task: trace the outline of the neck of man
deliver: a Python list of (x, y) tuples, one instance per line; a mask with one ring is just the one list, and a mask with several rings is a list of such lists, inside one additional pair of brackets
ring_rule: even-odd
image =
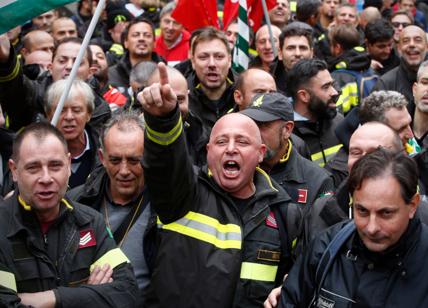
[(268, 173), (273, 169), (275, 165), (277, 165), (280, 161), (287, 153), (289, 147), (289, 143), (287, 139), (283, 148), (275, 154), (275, 156), (268, 160), (263, 160), (263, 162), (261, 164), (261, 168)]
[(415, 135), (418, 139), (423, 137), (428, 131), (428, 113), (421, 112), (417, 107), (415, 111), (413, 123), (413, 131)]
[(111, 195), (112, 201), (116, 204), (124, 206), (124, 205), (128, 204), (133, 200), (139, 196), (143, 190), (144, 186), (144, 182), (143, 180), (138, 190), (132, 195), (124, 195), (119, 192), (112, 186), (111, 181), (109, 187)]
[(131, 66), (133, 67), (140, 62), (147, 61), (151, 61), (152, 59), (152, 53), (149, 53), (149, 54), (142, 56), (138, 56), (130, 54), (129, 58), (130, 60)]
[(227, 81), (226, 81), (219, 87), (214, 89), (212, 88), (208, 88), (201, 84), (201, 87), (206, 96), (211, 100), (219, 100), (222, 96), (226, 89), (227, 83)]
[(164, 38), (163, 40), (168, 49), (175, 45), (175, 44), (179, 42), (180, 39), (181, 41), (182, 34), (180, 33), (178, 37), (176, 39), (172, 40), (167, 40)]
[(82, 132), (82, 134), (77, 138), (72, 140), (68, 140), (67, 142), (68, 148), (72, 158), (79, 156), (84, 150), (86, 146), (86, 140), (84, 132)]
[(326, 15), (322, 15), (321, 13), (320, 17), (320, 21), (319, 19), (321, 26), (325, 29), (327, 29), (329, 25), (330, 25), (333, 20), (333, 17), (331, 18)]
[(302, 116), (308, 119), (312, 122), (316, 122), (317, 118), (317, 117), (312, 114), (307, 107), (308, 106), (304, 103), (297, 100), (294, 106), (294, 111), (301, 115)]
[(60, 205), (59, 203), (56, 207), (48, 211), (37, 211), (36, 214), (37, 218), (40, 223), (47, 223), (52, 222), (57, 218), (59, 214)]

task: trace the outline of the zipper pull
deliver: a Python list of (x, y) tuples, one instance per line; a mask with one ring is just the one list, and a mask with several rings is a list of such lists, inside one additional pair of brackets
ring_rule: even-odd
[(44, 244), (47, 245), (48, 243), (48, 241), (47, 234), (43, 234)]

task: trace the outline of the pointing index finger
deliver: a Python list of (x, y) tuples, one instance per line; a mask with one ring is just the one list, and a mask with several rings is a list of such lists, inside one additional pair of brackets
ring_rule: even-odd
[(159, 81), (161, 86), (169, 83), (168, 75), (166, 65), (164, 63), (160, 62), (159, 64), (158, 62), (159, 76)]

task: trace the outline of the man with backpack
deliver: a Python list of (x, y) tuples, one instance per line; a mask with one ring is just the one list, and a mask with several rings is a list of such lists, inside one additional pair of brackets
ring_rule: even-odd
[(364, 156), (353, 165), (349, 180), (349, 191), (353, 198), (354, 221), (340, 223), (320, 234), (311, 244), (305, 254), (300, 257), (288, 276), (282, 289), (279, 307), (426, 307), (428, 304), (426, 276), (428, 272), (424, 258), (428, 252), (428, 229), (415, 215), (420, 198), (417, 189), (417, 179), (418, 169), (414, 161), (403, 153), (396, 153), (380, 148)]
[(336, 26), (329, 32), (330, 46), (332, 54), (335, 58), (333, 65), (332, 77), (338, 84), (341, 90), (341, 94), (337, 101), (337, 105), (339, 112), (346, 114), (354, 107), (360, 103), (361, 99), (368, 95), (373, 87), (376, 83), (378, 76), (370, 68), (371, 60), (369, 55), (360, 44), (361, 39), (359, 31), (353, 26), (344, 24)]

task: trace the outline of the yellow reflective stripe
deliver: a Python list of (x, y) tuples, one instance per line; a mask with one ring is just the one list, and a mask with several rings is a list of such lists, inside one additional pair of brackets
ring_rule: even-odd
[(273, 185), (270, 177), (264, 170), (259, 167), (256, 167), (256, 171), (257, 171), (263, 175), (266, 179), (267, 180), (269, 185), (273, 190), (278, 191)]
[(163, 133), (157, 132), (150, 128), (150, 127), (146, 126), (147, 137), (152, 141), (158, 144), (163, 145), (167, 145), (171, 144), (179, 137), (182, 132), (182, 122), (181, 115), (177, 123), (169, 132)]
[(279, 162), (282, 163), (283, 163), (287, 162), (289, 158), (291, 153), (292, 147), (293, 146), (291, 141), (292, 140), (288, 139), (288, 149), (286, 154), (281, 158)]
[(14, 274), (10, 272), (2, 271), (0, 269), (0, 285), (13, 290), (13, 291), (17, 292), (16, 282)]
[(255, 50), (251, 48), (249, 48), (249, 51), (248, 49), (250, 55), (252, 55), (256, 57), (257, 55), (258, 57), (258, 52)]
[(217, 15), (219, 18), (223, 18), (224, 13), (222, 12), (224, 11), (217, 11)]
[[(328, 148), (323, 151), (318, 152), (311, 155), (311, 160), (317, 163), (322, 167), (325, 165), (324, 159), (322, 158), (325, 156), (327, 161), (329, 161), (332, 156), (339, 151), (339, 149), (344, 145), (340, 144), (339, 144), (332, 147)], [(324, 152), (324, 156), (323, 155)]]
[(160, 28), (156, 28), (155, 31), (155, 36), (158, 37), (161, 35), (161, 29)]
[(122, 45), (118, 44), (113, 44), (110, 48), (109, 50), (113, 52), (118, 55), (123, 55), (124, 53), (124, 49)]
[(360, 46), (356, 46), (355, 48), (354, 46), (354, 50), (358, 51), (359, 52), (364, 52), (365, 51), (364, 47)]
[(95, 266), (99, 266), (101, 267), (105, 264), (109, 264), (111, 268), (112, 269), (121, 264), (127, 262), (125, 263), (130, 263), (129, 259), (125, 255), (120, 248), (114, 248), (106, 253), (96, 261), (90, 266), (90, 272), (94, 271)]
[(348, 112), (351, 108), (357, 106), (359, 102), (358, 90), (358, 86), (356, 82), (352, 82), (347, 84), (341, 89), (342, 92), (338, 99), (336, 103), (336, 106), (341, 107), (341, 108), (344, 113)]
[(15, 66), (10, 74), (6, 75), (7, 76), (0, 77), (0, 82), (6, 82), (12, 80), (18, 76), (20, 67), (20, 63), (19, 60), (16, 60), (16, 62)]
[(347, 65), (346, 62), (342, 61), (338, 63), (337, 63), (335, 67), (337, 69), (346, 69)]
[(167, 230), (172, 231), (197, 239), (211, 244), (222, 249), (241, 249), (242, 241), (241, 229), (238, 225), (232, 224), (222, 224), (215, 218), (202, 214), (190, 211), (187, 215), (172, 223), (163, 225), (158, 217), (158, 224), (160, 228)]
[(277, 269), (278, 271), (278, 266), (274, 265), (268, 265), (256, 263), (247, 262), (243, 262), (241, 266), (241, 270), (240, 277), (242, 279), (257, 280), (259, 281), (274, 282), (276, 277)]
[(290, 1), (290, 11), (295, 13), (297, 10), (297, 1)]

